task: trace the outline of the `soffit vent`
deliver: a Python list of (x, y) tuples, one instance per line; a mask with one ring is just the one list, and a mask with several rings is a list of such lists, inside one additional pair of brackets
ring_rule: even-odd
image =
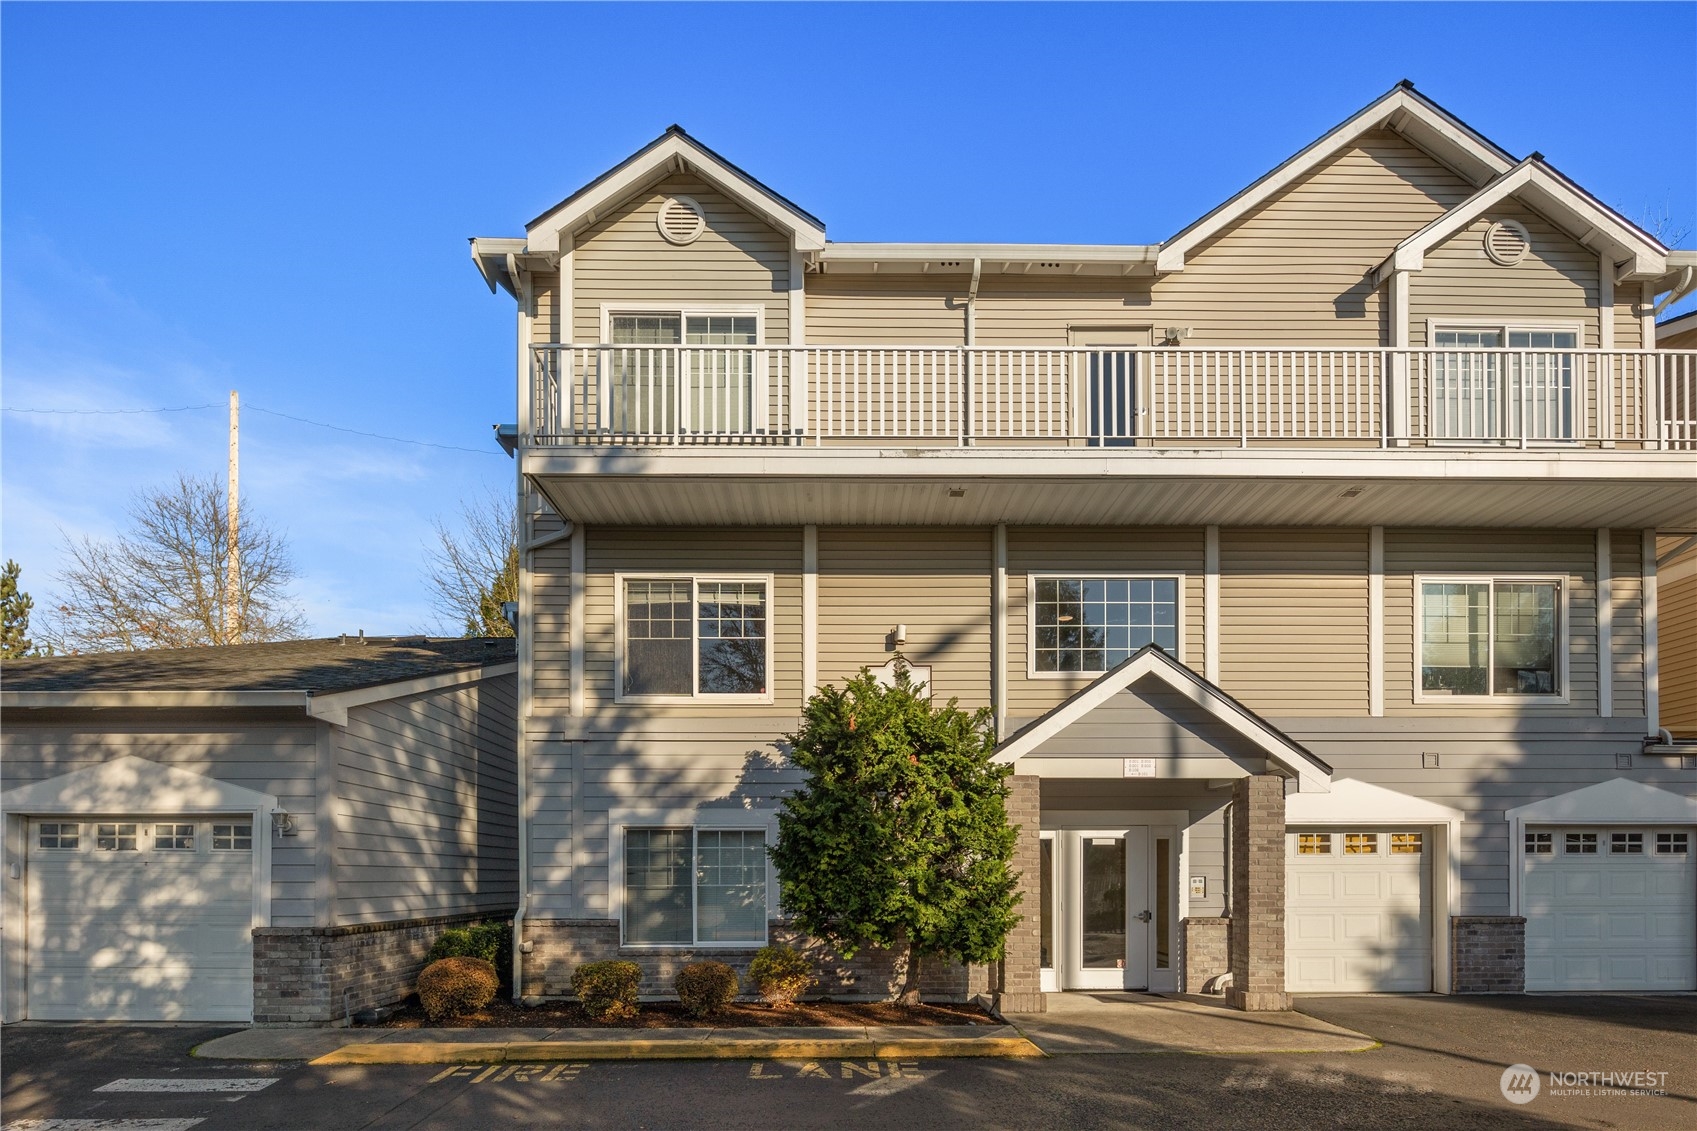
[(1517, 221), (1507, 219), (1494, 222), (1486, 230), (1483, 241), (1486, 254), (1499, 265), (1511, 266), (1523, 261), (1530, 249), (1530, 237), (1526, 228)]
[(677, 196), (667, 198), (661, 205), (657, 215), (657, 226), (660, 233), (667, 241), (676, 245), (687, 245), (699, 238), (706, 226), (704, 208), (691, 197)]

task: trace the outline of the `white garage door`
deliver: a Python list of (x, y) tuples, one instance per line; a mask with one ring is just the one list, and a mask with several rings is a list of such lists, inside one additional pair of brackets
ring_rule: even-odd
[(1290, 992), (1428, 991), (1432, 988), (1431, 836), (1425, 830), (1342, 828), (1287, 832), (1286, 985)]
[(1697, 874), (1690, 830), (1642, 827), (1590, 828), (1530, 827), (1525, 832), (1522, 908), (1526, 921), (1526, 988), (1530, 990), (1697, 990)]
[(119, 817), (32, 820), (29, 831), (28, 1016), (41, 1020), (161, 1020), (246, 1021), (252, 1009), (253, 821), (249, 818), (151, 818)]

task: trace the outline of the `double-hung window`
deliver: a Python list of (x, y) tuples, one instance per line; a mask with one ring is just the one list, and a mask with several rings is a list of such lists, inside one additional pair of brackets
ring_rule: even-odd
[(621, 838), (622, 873), (623, 943), (636, 946), (760, 945), (766, 942), (769, 900), (767, 841), (769, 823), (763, 814), (758, 825), (717, 826), (711, 816), (702, 813), (695, 824), (625, 825), (615, 831)]
[(618, 701), (708, 699), (725, 701), (770, 702), (771, 641), (769, 600), (772, 589), (772, 577), (620, 576), (616, 579), (621, 602)]
[(1423, 699), (1500, 697), (1560, 699), (1564, 694), (1563, 590), (1558, 579), (1484, 578), (1421, 578), (1417, 580), (1420, 663), (1419, 697)]
[(766, 428), (755, 348), (761, 338), (758, 313), (672, 311), (611, 312), (606, 316), (609, 341), (607, 380), (604, 390), (603, 426), (617, 433), (670, 436), (679, 433), (746, 433)]
[(1180, 578), (1173, 576), (1044, 575), (1033, 575), (1029, 586), (1032, 617), (1031, 671), (1034, 675), (1106, 672), (1149, 643), (1155, 644), (1171, 655), (1178, 656)]
[(1437, 439), (1561, 441), (1575, 439), (1575, 350), (1580, 346), (1577, 330), (1505, 326), (1431, 327), (1428, 398), (1430, 435)]

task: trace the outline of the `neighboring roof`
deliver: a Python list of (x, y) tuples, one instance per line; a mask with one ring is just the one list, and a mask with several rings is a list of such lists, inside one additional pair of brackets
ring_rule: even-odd
[(1143, 678), (1152, 677), (1184, 695), (1235, 730), (1275, 762), (1298, 778), (1302, 791), (1325, 791), (1333, 768), (1289, 736), (1155, 645), (1150, 643), (1014, 735), (1001, 742), (995, 750), (995, 762), (1012, 764)]
[(436, 676), (473, 672), (486, 667), (516, 662), (515, 642), (509, 638), (436, 639), (418, 637), (347, 637), (255, 644), (21, 658), (6, 661), (0, 672), (0, 692), (301, 692), (319, 695), (351, 691)]
[(1516, 197), (1576, 238), (1583, 245), (1610, 256), (1613, 263), (1622, 264), (1621, 277), (1659, 277), (1667, 268), (1668, 248), (1570, 180), (1535, 153), (1402, 241), (1374, 274), (1378, 280), (1393, 270), (1422, 270), (1425, 253), (1466, 228), (1507, 198)]
[(1676, 336), (1697, 331), (1697, 310), (1693, 310), (1658, 323), (1656, 327), (1656, 339), (1658, 343)]
[(1182, 271), (1187, 253), (1217, 234), (1366, 133), (1388, 127), (1400, 133), (1478, 186), (1514, 166), (1513, 156), (1414, 89), (1412, 82), (1404, 81), (1164, 243), (1161, 248), (1159, 271)]
[(825, 246), (825, 228), (822, 222), (695, 139), (677, 125), (672, 125), (659, 137), (527, 224), (528, 250), (532, 253), (558, 252), (560, 233), (569, 234), (584, 224), (591, 223), (608, 207), (619, 203), (637, 189), (670, 172), (686, 170), (700, 174), (749, 209), (792, 236), (793, 245), (799, 250), (816, 250)]
[(943, 243), (832, 243), (808, 256), (811, 267), (821, 272), (926, 273), (971, 273), (976, 262), (985, 274), (1108, 275), (1153, 274), (1160, 245), (1102, 245)]

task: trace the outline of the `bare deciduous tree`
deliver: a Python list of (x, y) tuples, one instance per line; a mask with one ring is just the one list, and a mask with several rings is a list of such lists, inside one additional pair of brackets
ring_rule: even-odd
[(492, 490), (479, 497), (461, 501), (457, 530), (438, 518), (434, 524), (438, 544), (430, 552), (426, 575), (440, 623), (469, 637), (490, 636), (511, 637), (514, 633), (500, 606), (518, 599), (518, 529), (515, 505), (509, 496)]
[(109, 651), (249, 643), (301, 638), (305, 619), (287, 591), (296, 574), (285, 541), (243, 504), (237, 541), (238, 581), (233, 602), (226, 597), (226, 567), (229, 536), (224, 485), (213, 480), (181, 475), (173, 486), (138, 493), (130, 506), (131, 529), (112, 541), (65, 538), (71, 563), (58, 577), (62, 591), (41, 634), (60, 652)]

